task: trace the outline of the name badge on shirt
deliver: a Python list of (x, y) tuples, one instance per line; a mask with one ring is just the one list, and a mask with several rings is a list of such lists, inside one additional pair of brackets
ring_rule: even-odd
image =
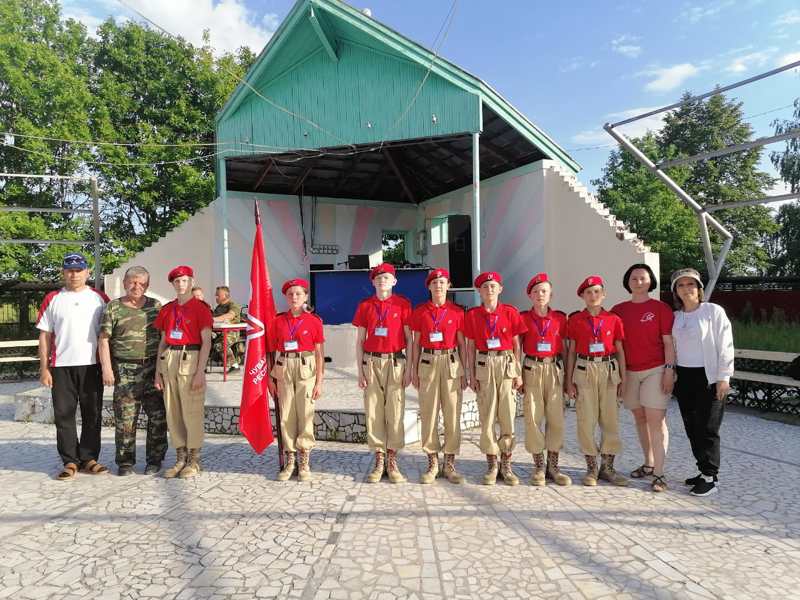
[(501, 344), (501, 342), (499, 338), (490, 338), (488, 339), (487, 340), (487, 348), (490, 349), (495, 349), (500, 348)]
[(592, 353), (605, 353), (605, 347), (604, 343), (600, 342), (589, 343), (589, 352)]
[(552, 351), (552, 344), (549, 342), (538, 342), (537, 345), (537, 352), (548, 352), (548, 353)]
[(443, 332), (430, 332), (429, 337), (429, 341), (432, 342), (443, 342)]
[(298, 349), (298, 343), (295, 339), (290, 341), (285, 341), (284, 344), (284, 350), (287, 351), (297, 351)]
[(386, 327), (376, 327), (374, 330), (374, 335), (377, 337), (388, 337), (388, 328)]
[(181, 340), (183, 337), (183, 331), (179, 329), (172, 329), (170, 333), (170, 338), (174, 340)]

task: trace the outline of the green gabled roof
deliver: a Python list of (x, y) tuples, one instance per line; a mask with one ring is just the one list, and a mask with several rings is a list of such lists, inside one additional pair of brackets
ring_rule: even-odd
[[(487, 107), (549, 158), (558, 160), (575, 173), (581, 166), (550, 137), (529, 120), (487, 83), (397, 32), (339, 0), (298, 0), (246, 75), (245, 81), (269, 98), (272, 83), (280, 80), (293, 70), (319, 63), (323, 57), (335, 65), (343, 52), (367, 49), (374, 57), (385, 56), (414, 65), (415, 72), (430, 69), (430, 76), (424, 85), (432, 90), (423, 89), (416, 103), (424, 104), (426, 94), (438, 94), (439, 100), (452, 103), (454, 115), (440, 124), (445, 133), (469, 133), (482, 130), (482, 113)], [(232, 119), (254, 93), (246, 83), (240, 83), (217, 115), (218, 138), (236, 137), (236, 127), (222, 125)], [(392, 135), (398, 132), (378, 128), (368, 133), (360, 131), (352, 139), (342, 140), (347, 144), (371, 142), (370, 135), (380, 140), (419, 138), (440, 134), (429, 131), (430, 127), (414, 126), (418, 129), (405, 127), (401, 135)], [(290, 136), (286, 139), (258, 142), (302, 148), (309, 148)], [(288, 101), (282, 106), (313, 121), (320, 121), (315, 112), (305, 112)], [(339, 145), (331, 143), (318, 143), (316, 147)], [(351, 134), (340, 132), (339, 140)], [(412, 114), (409, 119), (416, 118), (415, 123), (423, 121)], [(475, 96), (475, 102), (468, 101), (468, 96)], [(308, 142), (313, 148), (315, 142), (311, 138)], [(269, 110), (281, 110), (273, 105)], [(254, 113), (249, 119), (259, 119)], [(445, 91), (448, 84), (452, 91)]]

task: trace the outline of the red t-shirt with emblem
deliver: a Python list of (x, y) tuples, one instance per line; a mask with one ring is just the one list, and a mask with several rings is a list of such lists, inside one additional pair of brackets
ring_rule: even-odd
[(665, 357), (663, 339), (663, 335), (671, 335), (674, 316), (672, 309), (664, 302), (654, 299), (641, 303), (636, 303), (629, 301), (618, 304), (612, 308), (612, 312), (620, 316), (627, 335), (624, 342), (625, 355), (627, 368), (632, 371), (643, 371), (657, 367), (665, 363)]
[[(513, 337), (524, 333), (528, 330), (517, 309), (510, 305), (498, 303), (495, 312), (490, 312), (483, 306), (474, 307), (467, 311), (465, 318), (464, 335), (468, 338), (474, 340), (476, 350), (485, 351), (492, 350), (496, 351), (507, 350), (513, 350)], [(488, 338), (496, 338), (500, 340), (499, 347), (488, 348)]]
[[(283, 352), (311, 352), (315, 350), (315, 345), (324, 342), (323, 323), (320, 317), (313, 313), (304, 313), (295, 317), (288, 311), (279, 314), (268, 323), (268, 350)], [(286, 347), (286, 342), (297, 341), (297, 347)]]
[[(464, 322), (464, 310), (459, 306), (447, 300), (443, 306), (435, 306), (431, 300), (416, 307), (411, 316), (409, 324), (411, 330), (420, 333), (420, 347), (428, 349), (454, 349), (457, 344), (457, 333), (463, 330)], [(442, 339), (438, 340), (437, 334), (433, 336), (437, 341), (431, 341), (431, 333), (440, 333)]]
[[(363, 350), (368, 352), (387, 353), (398, 352), (404, 349), (406, 345), (404, 327), (408, 325), (412, 310), (409, 300), (402, 296), (393, 294), (385, 300), (381, 300), (374, 296), (360, 302), (358, 306), (352, 322), (357, 327), (362, 327), (366, 329), (366, 336), (363, 346)], [(379, 335), (384, 328), (386, 329), (385, 336)]]
[[(532, 307), (530, 310), (520, 313), (528, 332), (522, 335), (522, 345), (524, 354), (539, 357), (550, 357), (561, 354), (563, 347), (563, 339), (566, 335), (567, 318), (564, 312), (549, 309), (547, 315), (543, 317), (537, 314)], [(539, 350), (539, 342), (550, 345), (550, 350)]]
[[(567, 338), (576, 342), (576, 354), (599, 356), (608, 355), (616, 353), (615, 342), (625, 340), (623, 323), (618, 315), (602, 310), (598, 315), (593, 317), (586, 309), (573, 314), (569, 317), (567, 325)], [(604, 348), (603, 352), (590, 352), (589, 345), (596, 341), (603, 342)]]
[[(202, 343), (201, 330), (213, 327), (213, 318), (211, 310), (207, 304), (193, 297), (181, 306), (176, 299), (164, 305), (157, 316), (153, 326), (157, 329), (164, 332), (167, 345), (179, 346)], [(175, 337), (175, 330), (183, 333)]]

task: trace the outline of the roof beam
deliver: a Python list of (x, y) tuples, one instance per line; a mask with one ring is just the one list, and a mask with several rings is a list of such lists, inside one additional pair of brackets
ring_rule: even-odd
[(313, 6), (309, 6), (309, 20), (321, 43), (326, 52), (333, 62), (338, 62), (338, 57), (335, 46), (335, 39), (330, 36), (323, 25), (320, 19), (315, 12)]
[(399, 180), (404, 190), (406, 195), (413, 204), (417, 204), (416, 199), (409, 186), (406, 179), (401, 172), (388, 148), (384, 148), (383, 152), (392, 170)]
[(698, 154), (684, 158), (663, 161), (656, 166), (662, 170), (665, 168), (706, 160), (754, 148), (797, 137), (800, 137), (800, 128), (796, 128), (778, 135), (759, 138), (755, 140), (735, 145), (728, 146), (721, 149)]
[(314, 168), (310, 166), (305, 168), (305, 169), (297, 179), (293, 185), (291, 189), (291, 194), (295, 194), (301, 187), (312, 170)]
[(274, 164), (274, 160), (270, 158), (261, 172), (259, 176), (257, 181), (253, 187), (253, 191), (257, 191), (263, 181), (267, 175), (270, 171)]
[(733, 202), (715, 205), (708, 205), (702, 208), (705, 212), (709, 213), (725, 209), (753, 206), (772, 203), (775, 202), (792, 200), (800, 198), (800, 193), (789, 193), (781, 195), (761, 198), (753, 200)]

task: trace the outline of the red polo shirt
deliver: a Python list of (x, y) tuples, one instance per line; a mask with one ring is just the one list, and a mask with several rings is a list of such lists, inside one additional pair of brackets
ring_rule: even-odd
[[(374, 296), (362, 301), (358, 306), (352, 322), (357, 327), (362, 327), (366, 329), (366, 336), (363, 346), (363, 350), (369, 352), (387, 353), (398, 352), (404, 349), (406, 345), (404, 326), (408, 325), (411, 314), (411, 303), (404, 297), (393, 294), (385, 300), (381, 300)], [(386, 335), (381, 335), (384, 328)]]
[(415, 308), (411, 316), (409, 325), (412, 330), (420, 333), (420, 347), (428, 349), (454, 349), (457, 344), (457, 333), (463, 330), (464, 322), (464, 310), (459, 306), (449, 301), (440, 307), (435, 306), (431, 300)]
[[(616, 353), (615, 342), (624, 340), (624, 330), (622, 321), (618, 315), (602, 310), (595, 318), (586, 309), (571, 315), (568, 320), (566, 337), (576, 342), (576, 354), (599, 356), (608, 355)], [(595, 341), (603, 343), (604, 349), (600, 352), (590, 352), (589, 345)]]
[(176, 299), (164, 305), (159, 312), (154, 322), (154, 328), (164, 332), (167, 345), (179, 346), (202, 343), (201, 331), (207, 328), (211, 329), (213, 325), (213, 317), (210, 308), (203, 302), (193, 297), (181, 306)]
[(320, 317), (313, 313), (304, 313), (296, 317), (288, 311), (279, 314), (269, 322), (268, 327), (269, 336), (268, 341), (268, 350), (282, 352), (314, 352), (316, 344), (324, 342), (323, 323)]
[(613, 307), (612, 312), (620, 316), (625, 330), (628, 334), (624, 342), (625, 355), (627, 368), (632, 371), (643, 371), (663, 365), (665, 361), (663, 335), (671, 335), (674, 316), (672, 309), (664, 302), (654, 299), (641, 303), (626, 301)]
[[(522, 312), (521, 316), (528, 331), (522, 337), (522, 345), (524, 354), (539, 357), (551, 357), (561, 354), (563, 347), (563, 339), (566, 335), (567, 318), (564, 312), (549, 309), (547, 315), (543, 317), (536, 314), (532, 307), (529, 311)], [(549, 343), (549, 350), (545, 349)], [(540, 342), (542, 346), (540, 351)]]
[[(513, 337), (528, 331), (516, 307), (499, 302), (494, 313), (487, 311), (483, 305), (471, 309), (466, 312), (464, 333), (467, 338), (474, 340), (477, 350), (483, 351), (494, 350), (498, 351), (505, 350), (513, 350)], [(488, 338), (496, 338), (500, 340), (499, 347), (488, 348)]]

